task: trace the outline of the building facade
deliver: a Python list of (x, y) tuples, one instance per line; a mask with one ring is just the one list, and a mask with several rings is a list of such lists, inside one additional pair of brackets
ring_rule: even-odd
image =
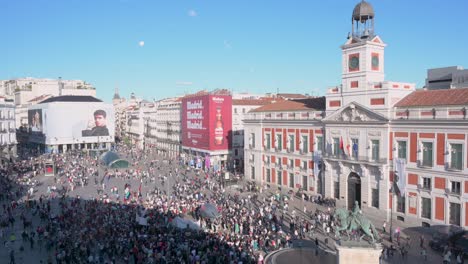
[(60, 153), (75, 149), (86, 150), (109, 150), (113, 146), (115, 129), (114, 124), (114, 113), (113, 106), (91, 96), (58, 96), (52, 97), (32, 106), (28, 110), (28, 124), (27, 129), (21, 132), (22, 144), (40, 153)]
[(0, 97), (0, 164), (4, 164), (16, 159), (17, 155), (17, 142), (16, 138), (15, 117), (15, 106), (13, 100)]
[(156, 147), (159, 153), (167, 156), (168, 157), (174, 158), (179, 156), (181, 152), (181, 98), (178, 97), (163, 99), (157, 102), (157, 110), (152, 123), (152, 128), (155, 131)]
[[(468, 88), (437, 90), (416, 90), (414, 84), (401, 82), (386, 81), (384, 77), (384, 51), (386, 45), (373, 29), (375, 13), (371, 5), (362, 0), (355, 8), (352, 15), (352, 32), (342, 47), (342, 84), (328, 89), (323, 109), (315, 107), (302, 109), (315, 119), (296, 120), (297, 115), (289, 113), (300, 106), (283, 107), (280, 102), (272, 104), (269, 112), (263, 107), (253, 111), (245, 121), (246, 132), (244, 138), (250, 145), (245, 151), (246, 177), (261, 183), (276, 184), (292, 188), (300, 187), (313, 194), (336, 199), (338, 207), (353, 208), (356, 202), (365, 213), (393, 215), (395, 219), (420, 225), (441, 224), (452, 224), (468, 227), (468, 221), (468, 141), (468, 121), (465, 114), (468, 104)], [(309, 141), (309, 155), (297, 153), (299, 137)], [(301, 163), (309, 169), (313, 168), (307, 187), (305, 177), (301, 172)], [(284, 141), (292, 151), (284, 150)], [(295, 174), (301, 175), (305, 179), (296, 178)], [(280, 182), (278, 175), (284, 176)], [(289, 171), (284, 169), (285, 162)], [(324, 115), (319, 117), (321, 109)], [(296, 147), (291, 141), (296, 141)]]
[(140, 149), (144, 149), (148, 143), (146, 143), (150, 131), (149, 126), (149, 122), (150, 118), (156, 114), (156, 110), (155, 103), (143, 100), (136, 105), (132, 105), (128, 107), (126, 113), (127, 121), (127, 125), (125, 133), (125, 136), (129, 139), (129, 143), (135, 146)]
[(118, 88), (115, 88), (115, 92), (113, 98), (112, 103), (114, 107), (115, 115), (115, 137), (117, 141), (123, 140), (122, 139), (122, 138), (126, 130), (126, 125), (127, 121), (126, 118), (127, 102), (125, 98), (120, 96)]
[(294, 189), (300, 188), (312, 193), (322, 192), (324, 183), (318, 168), (318, 161), (314, 165), (313, 153), (320, 149), (323, 142), (323, 126), (321, 122), (325, 108), (325, 101), (323, 97), (319, 98), (307, 99), (303, 101), (293, 101), (285, 100), (260, 107), (247, 114), (244, 120), (245, 139), (246, 145), (244, 156), (246, 178), (265, 184), (275, 184), (282, 187)]
[(431, 69), (427, 71), (426, 85), (424, 86), (429, 90), (443, 89), (462, 88), (468, 87), (468, 69), (464, 69), (463, 67), (459, 66), (453, 66), (451, 67), (447, 67)]
[(271, 98), (259, 97), (252, 95), (251, 97), (247, 94), (241, 94), (245, 96), (244, 99), (238, 95), (234, 97), (239, 98), (243, 99), (232, 99), (232, 130), (233, 132), (231, 148), (231, 160), (230, 164), (231, 168), (231, 171), (240, 172), (244, 172), (244, 147), (245, 149), (244, 140), (244, 125), (243, 121), (251, 110), (253, 110), (261, 106), (269, 104), (276, 101)]
[(232, 98), (231, 93), (227, 90), (223, 89), (209, 92), (203, 91), (193, 94), (184, 96), (181, 100), (181, 134), (182, 148), (183, 152), (182, 157), (193, 166), (204, 169), (208, 169), (216, 171), (225, 171), (228, 167), (232, 137)]
[(430, 90), (419, 90), (406, 97), (397, 104), (394, 110), (389, 138), (388, 154), (393, 162), (400, 160), (404, 162), (401, 167), (394, 166), (390, 173), (390, 180), (400, 177), (403, 171), (404, 195), (390, 195), (390, 204), (394, 209), (398, 217), (415, 220), (421, 224), (448, 224), (468, 227), (468, 121), (467, 117), (468, 101), (468, 87), (460, 89)]

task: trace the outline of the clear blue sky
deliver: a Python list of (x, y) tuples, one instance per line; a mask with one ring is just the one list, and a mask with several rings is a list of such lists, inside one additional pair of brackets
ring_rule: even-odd
[[(0, 79), (25, 77), (82, 79), (95, 85), (98, 97), (110, 102), (116, 85), (120, 87), (121, 95), (128, 97), (131, 91), (146, 99), (170, 97), (205, 89), (227, 88), (237, 92), (279, 92), (324, 94), (327, 87), (339, 84), (341, 76), (341, 45), (345, 42), (347, 34), (351, 29), (351, 13), (358, 0), (330, 0), (326, 1), (304, 0), (238, 0), (234, 1), (202, 0), (0, 0), (2, 13), (2, 28)], [(387, 44), (385, 64), (387, 80), (413, 82), (422, 87), (428, 68), (458, 65), (468, 67), (468, 30), (466, 16), (468, 0), (372, 0), (376, 15), (376, 31)], [(138, 44), (144, 40), (144, 47)]]

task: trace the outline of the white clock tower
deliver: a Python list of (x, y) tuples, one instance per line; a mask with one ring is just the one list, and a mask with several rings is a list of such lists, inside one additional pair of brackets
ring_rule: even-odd
[(372, 5), (363, 0), (355, 6), (352, 15), (352, 31), (349, 35), (345, 44), (341, 46), (342, 52), (342, 78), (341, 85), (329, 88), (326, 96), (327, 106), (327, 114), (332, 113), (352, 103), (357, 103), (369, 109), (385, 116), (389, 116), (391, 108), (395, 104), (402, 98), (414, 90), (414, 84), (386, 81), (384, 74), (384, 50), (386, 45), (379, 36), (375, 35), (374, 26), (375, 13)]

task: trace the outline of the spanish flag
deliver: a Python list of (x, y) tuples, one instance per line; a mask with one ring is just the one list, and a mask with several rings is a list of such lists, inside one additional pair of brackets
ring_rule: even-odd
[(344, 152), (344, 146), (343, 139), (341, 136), (340, 141), (340, 148), (342, 151), (343, 154)]

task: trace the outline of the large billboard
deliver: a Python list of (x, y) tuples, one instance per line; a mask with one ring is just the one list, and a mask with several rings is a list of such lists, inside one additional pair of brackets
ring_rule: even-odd
[[(113, 141), (115, 132), (114, 111), (112, 105), (100, 102), (75, 103), (65, 102), (54, 102), (52, 103), (38, 104), (28, 111), (29, 125), (32, 131), (39, 131), (43, 133), (47, 144), (73, 144), (82, 143), (105, 142)], [(40, 125), (34, 125), (38, 122), (35, 120), (40, 120)]]
[(29, 128), (30, 126), (32, 132), (42, 132), (43, 123), (42, 114), (42, 109), (37, 109), (33, 110), (28, 110), (28, 120)]
[(201, 149), (212, 151), (221, 150), (228, 150), (230, 139), (232, 132), (232, 97), (227, 95), (199, 95), (201, 96), (187, 97), (182, 100), (182, 143), (183, 147)]

